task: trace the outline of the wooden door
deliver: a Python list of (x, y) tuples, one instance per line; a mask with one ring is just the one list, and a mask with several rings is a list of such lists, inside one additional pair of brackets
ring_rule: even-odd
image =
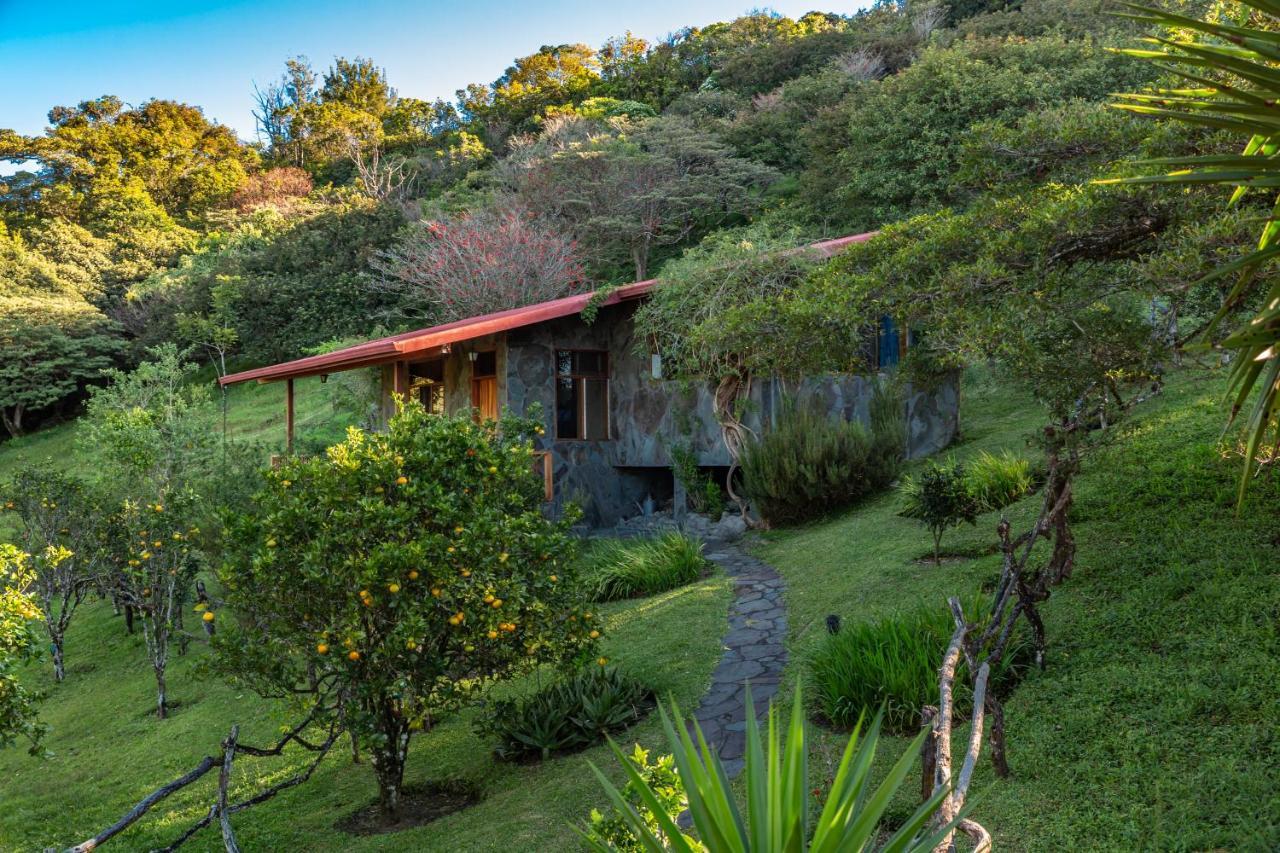
[(472, 406), (477, 412), (478, 420), (496, 420), (498, 416), (497, 383), (496, 375), (473, 379), (471, 388), (472, 394)]

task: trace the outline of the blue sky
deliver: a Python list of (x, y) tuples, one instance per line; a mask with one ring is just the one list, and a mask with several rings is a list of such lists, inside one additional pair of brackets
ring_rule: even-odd
[[(386, 69), (391, 83), (403, 94), (426, 99), (447, 97), (469, 82), (492, 82), (516, 56), (534, 52), (541, 44), (583, 42), (593, 46), (627, 30), (651, 40), (681, 27), (729, 19), (753, 7), (749, 0), (707, 0), (697, 3), (663, 0), (632, 3), (591, 0), (547, 0), (540, 2), (366, 0), (344, 3), (327, 0), (206, 0), (202, 2), (123, 0), (80, 2), (0, 0), (0, 125), (28, 135), (43, 131), (49, 107), (113, 93), (132, 105), (157, 96), (202, 106), (209, 117), (234, 127), (242, 138), (253, 138), (251, 85), (276, 79), (287, 57), (304, 54), (321, 70), (337, 55), (370, 57)], [(777, 0), (770, 7), (794, 18), (813, 8), (812, 2)], [(864, 0), (833, 0), (821, 10), (847, 14), (868, 3)]]

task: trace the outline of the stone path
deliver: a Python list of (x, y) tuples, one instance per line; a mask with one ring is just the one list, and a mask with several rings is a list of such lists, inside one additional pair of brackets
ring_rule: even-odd
[(706, 543), (705, 555), (722, 567), (735, 583), (735, 597), (729, 612), (729, 633), (723, 638), (724, 653), (712, 676), (711, 686), (701, 700), (695, 717), (709, 745), (716, 749), (729, 777), (737, 776), (744, 764), (746, 720), (746, 685), (750, 684), (752, 700), (758, 718), (763, 718), (769, 703), (779, 689), (787, 656), (786, 646), (787, 620), (783, 596), (784, 582), (772, 567), (726, 542), (713, 540)]

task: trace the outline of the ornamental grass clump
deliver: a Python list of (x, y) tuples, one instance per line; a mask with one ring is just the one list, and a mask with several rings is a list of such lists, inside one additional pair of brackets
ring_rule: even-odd
[(696, 581), (708, 568), (701, 544), (680, 533), (671, 532), (653, 539), (609, 540), (596, 544), (585, 557), (585, 582), (594, 601), (609, 601), (656, 594)]
[(787, 406), (775, 425), (744, 447), (741, 460), (745, 493), (766, 525), (779, 526), (807, 522), (851, 506), (858, 501), (887, 487), (899, 473), (905, 442), (901, 411), (890, 392), (881, 389), (872, 408), (871, 426), (830, 416), (813, 400)]
[[(870, 622), (846, 624), (835, 634), (828, 633), (807, 653), (804, 665), (817, 710), (829, 723), (843, 729), (853, 727), (864, 714), (883, 707), (885, 730), (895, 734), (910, 734), (919, 730), (921, 707), (937, 702), (938, 670), (955, 625), (947, 607), (930, 605)], [(1014, 643), (991, 675), (993, 690), (1009, 690), (1029, 664), (1026, 643)], [(967, 676), (955, 678), (956, 714), (968, 716), (972, 694)], [(982, 598), (974, 596), (965, 610), (976, 613), (982, 606)]]
[(996, 511), (1011, 505), (1030, 491), (1033, 484), (1030, 462), (1006, 450), (997, 455), (984, 451), (966, 465), (966, 480), (969, 491), (983, 512)]

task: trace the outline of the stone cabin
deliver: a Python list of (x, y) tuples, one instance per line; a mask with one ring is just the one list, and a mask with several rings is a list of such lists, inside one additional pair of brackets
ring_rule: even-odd
[[(712, 410), (712, 389), (662, 379), (660, 359), (638, 344), (633, 319), (637, 307), (657, 283), (651, 279), (619, 287), (599, 301), (596, 319), (589, 324), (580, 316), (593, 295), (582, 294), (375, 340), (329, 353), (228, 375), (220, 383), (284, 381), (286, 392), (286, 435), (293, 446), (293, 379), (364, 368), (381, 370), (384, 418), (393, 408), (393, 395), (409, 396), (434, 413), (474, 410), (480, 418), (494, 418), (505, 408), (522, 415), (539, 403), (546, 432), (539, 440), (539, 465), (553, 509), (577, 501), (591, 525), (606, 526), (683, 495), (672, 475), (669, 449), (679, 443), (691, 448), (705, 469), (725, 469), (731, 463)], [(834, 375), (807, 379), (801, 387), (784, 389), (780, 380), (754, 381), (745, 423), (755, 431), (769, 428), (787, 392), (819, 398), (833, 417), (866, 421), (874, 376)], [(926, 390), (906, 389), (909, 456), (934, 453), (950, 443), (958, 425), (958, 389), (953, 381)], [(870, 343), (877, 371), (892, 370), (910, 342), (886, 317)], [(862, 234), (815, 244), (807, 249), (828, 256), (874, 235)]]

